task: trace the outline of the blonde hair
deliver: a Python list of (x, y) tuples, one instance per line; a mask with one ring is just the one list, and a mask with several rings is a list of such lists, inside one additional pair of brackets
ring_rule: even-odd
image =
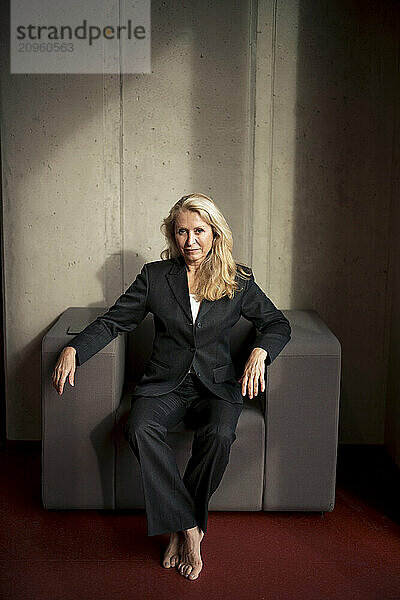
[(211, 250), (201, 264), (196, 274), (196, 281), (197, 285), (196, 292), (197, 300), (206, 299), (212, 301), (217, 300), (225, 296), (233, 298), (236, 291), (242, 290), (235, 279), (237, 275), (243, 279), (250, 277), (250, 271), (246, 272), (241, 265), (237, 264), (232, 256), (233, 238), (231, 230), (223, 215), (211, 198), (201, 193), (193, 193), (180, 198), (171, 209), (168, 216), (164, 218), (160, 228), (166, 239), (167, 248), (161, 252), (160, 257), (164, 260), (175, 258), (181, 255), (175, 239), (175, 223), (178, 216), (182, 211), (190, 211), (197, 212), (204, 221), (212, 227), (214, 237)]

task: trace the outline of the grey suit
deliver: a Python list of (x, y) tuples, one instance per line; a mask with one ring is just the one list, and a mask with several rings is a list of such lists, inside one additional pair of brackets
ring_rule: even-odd
[[(131, 331), (142, 321), (148, 312), (154, 315), (155, 335), (152, 355), (143, 377), (135, 387), (134, 398), (129, 416), (124, 427), (124, 434), (140, 464), (145, 501), (149, 535), (153, 535), (187, 529), (198, 524), (205, 533), (207, 526), (209, 498), (218, 486), (228, 462), (231, 445), (236, 438), (235, 430), (243, 404), (243, 399), (230, 352), (230, 336), (232, 327), (242, 315), (255, 324), (258, 331), (253, 346), (263, 348), (268, 352), (266, 364), (270, 364), (289, 340), (291, 330), (289, 322), (267, 297), (255, 282), (252, 272), (249, 280), (236, 277), (241, 289), (232, 299), (225, 297), (217, 301), (202, 300), (195, 323), (192, 318), (185, 261), (180, 258), (147, 263), (131, 285), (107, 312), (85, 328), (69, 345), (77, 349), (77, 364), (81, 365), (113, 339), (118, 333)], [(182, 420), (195, 431), (191, 457), (181, 478), (174, 455), (166, 440), (168, 431)], [(187, 374), (192, 365), (196, 373)]]

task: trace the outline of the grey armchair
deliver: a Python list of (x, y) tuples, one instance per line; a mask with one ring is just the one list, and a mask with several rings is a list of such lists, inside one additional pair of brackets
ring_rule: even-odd
[[(266, 370), (266, 391), (252, 400), (246, 397), (236, 430), (237, 437), (231, 449), (230, 461), (219, 487), (210, 499), (209, 510), (330, 511), (334, 509), (335, 493), (341, 361), (341, 344), (314, 310), (283, 310), (292, 327), (292, 339)], [(138, 462), (123, 435), (123, 427), (129, 412), (132, 390), (143, 372), (150, 355), (154, 332), (152, 316), (148, 315), (133, 333), (119, 335), (108, 345), (77, 369), (74, 388), (66, 384), (63, 395), (59, 396), (52, 386), (51, 374), (60, 351), (83, 328), (106, 310), (106, 308), (68, 308), (45, 335), (42, 342), (42, 496), (43, 506), (48, 509), (144, 509), (144, 503)], [(255, 331), (251, 324), (242, 317), (232, 330), (231, 352), (239, 378)], [(193, 432), (180, 424), (168, 433), (168, 439), (176, 454), (178, 465), (182, 473), (190, 454)]]

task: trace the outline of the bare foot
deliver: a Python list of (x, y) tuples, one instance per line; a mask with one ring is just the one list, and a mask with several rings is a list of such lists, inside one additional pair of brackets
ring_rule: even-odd
[(200, 552), (200, 545), (205, 533), (197, 526), (195, 527), (182, 531), (184, 538), (180, 548), (180, 560), (178, 566), (181, 575), (182, 575), (189, 579), (193, 580), (198, 577), (203, 565)]
[(172, 532), (170, 535), (170, 539), (167, 547), (164, 554), (163, 565), (166, 568), (175, 567), (178, 563), (180, 558), (179, 551), (180, 541), (178, 532)]

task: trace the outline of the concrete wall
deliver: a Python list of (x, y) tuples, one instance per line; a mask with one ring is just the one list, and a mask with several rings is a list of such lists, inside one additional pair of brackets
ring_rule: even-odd
[[(385, 434), (385, 445), (400, 469), (400, 379), (399, 375), (400, 355), (400, 236), (398, 235), (400, 219), (400, 116), (397, 112), (393, 133), (392, 196), (393, 201), (392, 205), (390, 235), (391, 249), (389, 274), (390, 288), (388, 294), (391, 301), (389, 324), (389, 358), (387, 382), (388, 382), (386, 407)], [(399, 88), (400, 70), (398, 70), (397, 76), (394, 80), (395, 89)], [(398, 27), (398, 37), (400, 40), (400, 27)]]
[[(389, 245), (388, 237), (393, 189), (393, 133), (398, 106), (399, 4), (391, 1), (326, 0), (321, 2), (299, 1), (296, 21), (285, 18), (284, 11), (277, 20), (278, 55), (276, 61), (277, 78), (275, 103), (276, 141), (275, 157), (279, 171), (274, 179), (276, 201), (292, 222), (291, 252), (286, 251), (284, 235), (277, 236), (276, 251), (271, 257), (274, 267), (271, 285), (276, 291), (280, 255), (290, 256), (290, 264), (284, 268), (285, 278), (281, 283), (291, 306), (316, 308), (342, 343), (342, 385), (340, 423), (340, 441), (348, 443), (384, 443), (386, 379), (388, 353), (390, 283), (388, 277)], [(288, 53), (287, 39), (292, 40), (296, 31), (298, 44)], [(295, 123), (288, 133), (285, 123), (288, 113)], [(284, 179), (290, 183), (292, 191), (284, 194)], [(285, 130), (286, 140), (283, 147), (281, 134)]]
[[(7, 438), (12, 439), (40, 439), (39, 350), (42, 335), (66, 307), (84, 305), (108, 306), (128, 286), (145, 260), (157, 260), (164, 244), (158, 227), (171, 206), (182, 194), (199, 190), (212, 196), (224, 212), (234, 232), (236, 258), (254, 266), (257, 280), (280, 308), (316, 308), (343, 344), (343, 368), (340, 433), (343, 442), (383, 443), (384, 437), (390, 282), (388, 278), (389, 240), (393, 169), (393, 132), (397, 91), (393, 87), (398, 57), (398, 8), (395, 2), (356, 2), (296, 0), (180, 3), (152, 1), (152, 74), (146, 75), (104, 76), (8, 75), (8, 48), (2, 51), (2, 141), (5, 305), (7, 381)], [(3, 39), (7, 39), (8, 18), (3, 9)]]
[[(385, 437), (385, 445), (400, 469), (400, 380), (399, 376), (400, 354), (400, 246), (400, 240), (396, 226), (394, 226), (392, 234), (393, 248), (391, 267), (391, 271), (393, 278), (392, 308), (389, 325), (390, 333), (390, 345), (388, 375), (388, 388), (386, 408)], [(393, 220), (396, 224), (400, 222), (400, 212), (398, 204), (395, 208), (396, 211)], [(394, 186), (399, 195), (399, 178)], [(398, 169), (399, 162), (395, 165)], [(400, 156), (397, 151), (399, 161)]]
[[(384, 443), (385, 414), (391, 293), (391, 281), (388, 275), (390, 252), (389, 232), (397, 199), (393, 183), (398, 173), (394, 152), (393, 132), (397, 126), (399, 83), (399, 5), (395, 2), (300, 1), (278, 2), (260, 16), (258, 30), (271, 31), (270, 56), (267, 44), (263, 50), (266, 58), (263, 64), (257, 51), (261, 71), (257, 80), (257, 87), (264, 85), (264, 94), (260, 92), (257, 106), (263, 114), (264, 129), (268, 139), (255, 161), (257, 180), (261, 177), (265, 155), (267, 160), (265, 195), (268, 204), (266, 241), (268, 245), (265, 286), (280, 306), (317, 309), (341, 342), (343, 354), (340, 426), (340, 441), (347, 443)], [(272, 99), (269, 106), (264, 103), (268, 93)], [(259, 215), (262, 202), (256, 192), (255, 202), (259, 201)]]

